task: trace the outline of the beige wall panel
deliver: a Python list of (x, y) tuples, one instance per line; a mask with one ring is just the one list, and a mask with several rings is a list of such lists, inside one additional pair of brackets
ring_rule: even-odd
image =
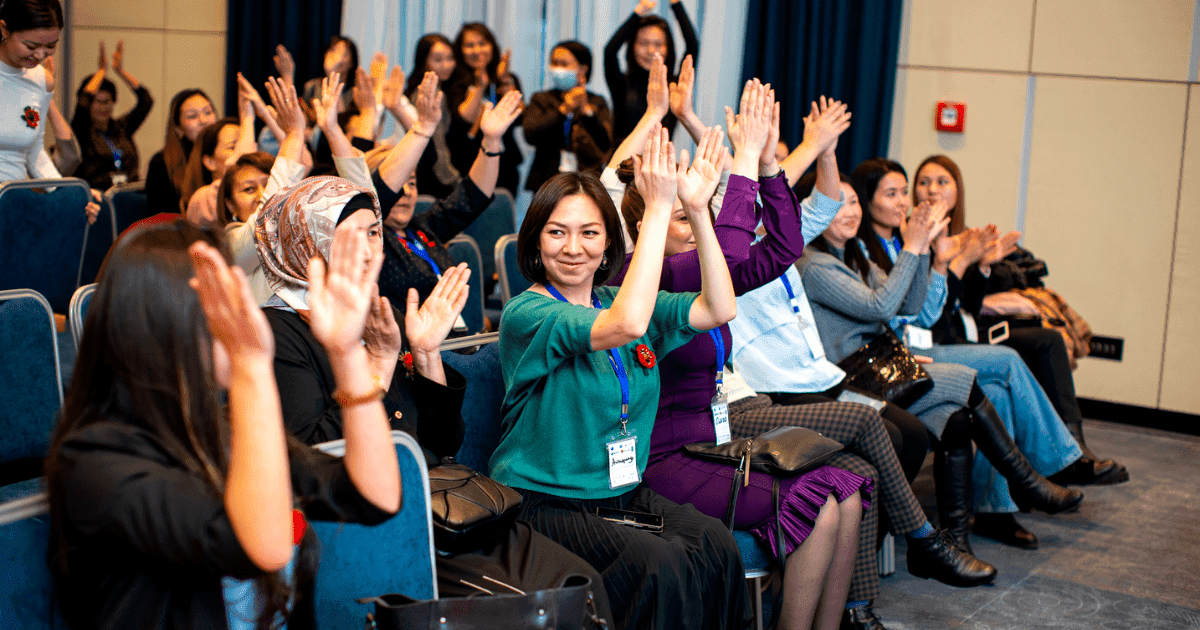
[(167, 98), (184, 88), (201, 88), (212, 98), (219, 115), (223, 115), (225, 58), (225, 35), (187, 34), (172, 32), (167, 35), (165, 50), (166, 94)]
[(1024, 71), (1028, 70), (1030, 38), (1034, 0), (911, 0), (911, 29), (908, 35), (908, 59), (899, 61), (906, 64), (1001, 70)]
[(224, 0), (165, 0), (166, 10), (165, 22), (168, 29), (181, 30), (227, 32), (226, 18), (227, 4)]
[(73, 2), (71, 7), (75, 26), (111, 27), (116, 28), (140, 28), (163, 29), (165, 22), (165, 0), (148, 0), (133, 2), (126, 0), (87, 0), (80, 2)]
[(162, 112), (168, 107), (169, 95), (163, 96), (164, 65), (163, 61), (164, 35), (161, 31), (129, 31), (117, 29), (100, 29), (79, 27), (74, 30), (72, 58), (75, 85), (65, 86), (71, 96), (71, 110), (65, 113), (69, 121), (74, 105), (74, 95), (81, 81), (97, 69), (98, 46), (101, 41), (105, 43), (110, 69), (108, 76), (118, 88), (118, 98), (115, 113), (118, 117), (129, 111), (136, 102), (134, 94), (121, 79), (111, 72), (111, 57), (118, 41), (124, 41), (124, 64), (128, 72), (146, 86), (154, 100), (154, 105), (148, 117), (133, 137), (138, 147), (140, 169), (144, 177), (149, 158), (162, 147), (165, 116)]
[(1033, 71), (1038, 72), (1061, 73), (1183, 81), (1188, 79), (1194, 4), (1193, 0), (1157, 0), (1138, 2), (1115, 0), (1055, 0), (1038, 2), (1033, 47)]
[[(1026, 224), (1026, 246), (1047, 261), (1050, 272), (1048, 285), (1059, 292), (1089, 322), (1096, 333), (1125, 338), (1124, 361), (1118, 362), (1086, 358), (1074, 376), (1080, 396), (1151, 407), (1156, 406), (1165, 322), (1171, 248), (1179, 174), (1186, 92), (1185, 86), (1135, 82), (1043, 77), (1038, 80), (1033, 128)], [(1137, 112), (1137, 124), (1131, 124), (1130, 112)]]
[[(969, 224), (995, 223), (1007, 232), (1014, 224), (1020, 166), (1027, 79), (1021, 76), (919, 69), (904, 69), (904, 92), (897, 91), (897, 107), (903, 107), (902, 116), (894, 117), (894, 125), (902, 126), (900, 148), (890, 156), (905, 166), (915, 183), (915, 168), (929, 155), (943, 153), (955, 160), (963, 172)], [(963, 101), (967, 103), (965, 132), (961, 134), (938, 132), (933, 127), (934, 109), (939, 100)], [(843, 165), (848, 171), (855, 165)]]
[(1174, 265), (1163, 368), (1162, 391), (1159, 405), (1166, 409), (1200, 415), (1200, 376), (1196, 368), (1196, 357), (1200, 355), (1200, 87), (1193, 85), (1191, 91), (1178, 227), (1176, 236)]

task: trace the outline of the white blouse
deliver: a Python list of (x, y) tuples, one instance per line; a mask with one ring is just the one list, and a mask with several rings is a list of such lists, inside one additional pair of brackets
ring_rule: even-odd
[(46, 152), (44, 146), (44, 133), (48, 120), (48, 111), (52, 95), (46, 91), (45, 69), (40, 65), (30, 69), (17, 69), (0, 62), (0, 181), (22, 180), (29, 178), (57, 178), (61, 176)]

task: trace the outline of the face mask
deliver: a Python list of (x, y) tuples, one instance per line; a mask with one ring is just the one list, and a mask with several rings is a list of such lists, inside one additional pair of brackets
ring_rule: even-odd
[(564, 91), (568, 91), (577, 85), (577, 74), (575, 71), (564, 69), (551, 68), (549, 71), (549, 77), (552, 88)]

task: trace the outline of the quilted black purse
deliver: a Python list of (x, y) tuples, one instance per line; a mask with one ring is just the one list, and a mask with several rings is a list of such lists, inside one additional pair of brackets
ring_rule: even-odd
[(516, 517), (522, 499), (516, 491), (455, 461), (452, 457), (447, 457), (429, 470), (431, 505), (435, 544), (438, 549), (452, 553), (460, 553), (476, 549), (497, 536), (508, 531)]
[(846, 372), (845, 385), (862, 390), (903, 407), (927, 393), (933, 386), (932, 379), (894, 332), (889, 328), (873, 340), (837, 364)]

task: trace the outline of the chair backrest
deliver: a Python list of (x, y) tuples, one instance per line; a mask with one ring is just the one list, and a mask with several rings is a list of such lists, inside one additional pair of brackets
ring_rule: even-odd
[(149, 208), (146, 194), (144, 190), (145, 182), (140, 181), (112, 187), (104, 193), (104, 200), (115, 220), (116, 232), (119, 235), (135, 222), (149, 217), (158, 212)]
[(532, 283), (522, 275), (519, 267), (517, 255), (517, 234), (511, 234), (501, 237), (496, 243), (494, 253), (495, 262), (499, 273), (501, 299), (504, 304), (514, 296), (531, 287)]
[(484, 309), (484, 283), (482, 263), (482, 257), (479, 247), (471, 237), (464, 234), (460, 234), (446, 243), (448, 249), (456, 264), (466, 262), (471, 272), (467, 303), (462, 312), (462, 316), (470, 333), (475, 334), (483, 331)]
[(45, 298), (31, 290), (0, 291), (0, 401), (0, 463), (44, 457), (63, 397), (59, 366), (58, 343), (53, 314)]
[(79, 287), (72, 296), (69, 307), (68, 320), (71, 336), (75, 349), (78, 350), (88, 307), (97, 287), (96, 282)]
[[(468, 226), (464, 229), (464, 233), (474, 238), (481, 250), (490, 252), (494, 251), (497, 241), (505, 235), (516, 233), (513, 197), (507, 190), (497, 189), (489, 207)], [(483, 267), (485, 295), (491, 295), (497, 283), (496, 277), (498, 266), (494, 262), (485, 259)]]
[[(430, 490), (424, 455), (414, 438), (400, 431), (392, 431), (400, 465), (403, 499), (401, 510), (397, 515), (381, 524), (373, 526), (344, 523), (313, 522), (312, 526), (321, 541), (321, 554), (315, 594), (316, 626), (325, 630), (362, 630), (367, 613), (372, 612), (372, 606), (356, 603), (357, 599), (397, 592), (414, 599), (433, 599), (437, 598), (432, 520), (429, 502)], [(316, 448), (337, 456), (344, 456), (344, 439), (317, 445)]]
[[(465, 426), (464, 440), (456, 456), (458, 461), (484, 474), (490, 474), (490, 457), (499, 443), (501, 435), (501, 409), (505, 390), (498, 351), (498, 333), (477, 336), (478, 342), (483, 344), (475, 354), (466, 355), (446, 350), (442, 352), (443, 361), (466, 378), (466, 389), (461, 411)], [(466, 342), (467, 338), (456, 340)]]
[(0, 504), (0, 627), (35, 630), (68, 627), (62, 618), (56, 598), (55, 581), (47, 563), (50, 529), (47, 496), (40, 492), (32, 496)]
[[(417, 197), (414, 208), (414, 216), (421, 214), (429, 210), (437, 199), (431, 195), (423, 195), (419, 194)], [(386, 214), (386, 208), (385, 210), (385, 216)]]
[(116, 239), (118, 234), (115, 216), (110, 206), (105, 203), (101, 203), (99, 213), (96, 221), (88, 226), (80, 272), (79, 285), (95, 282), (106, 257)]
[[(48, 300), (54, 312), (66, 313), (73, 293), (79, 285), (83, 267), (85, 245), (88, 241), (89, 230), (84, 209), (90, 198), (90, 187), (78, 177), (46, 180), (20, 180), (0, 184), (0, 290), (26, 288), (36, 290)], [(110, 224), (97, 228), (97, 234), (111, 230), (111, 214), (108, 214)]]

